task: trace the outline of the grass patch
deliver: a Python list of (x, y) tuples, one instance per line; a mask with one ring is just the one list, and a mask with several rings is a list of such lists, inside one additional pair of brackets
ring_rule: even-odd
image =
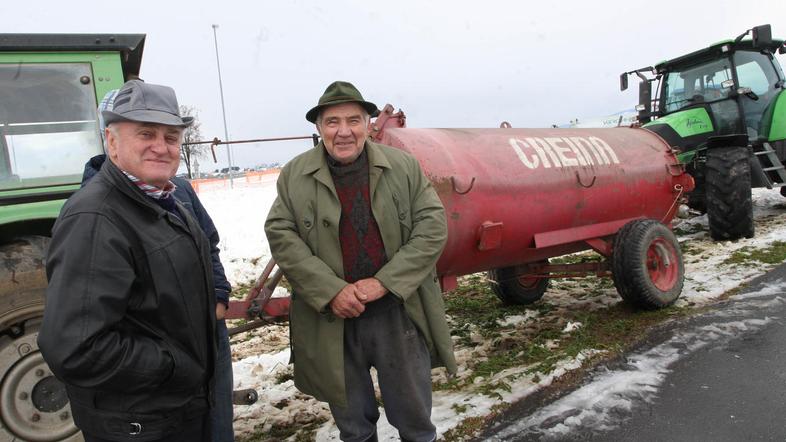
[(746, 246), (733, 252), (730, 257), (723, 261), (723, 264), (744, 265), (753, 266), (759, 263), (764, 263), (773, 265), (783, 263), (786, 259), (786, 242), (780, 241), (776, 241), (765, 248), (754, 248)]
[(316, 440), (316, 432), (320, 426), (329, 419), (315, 416), (313, 420), (303, 423), (290, 422), (273, 424), (271, 428), (267, 430), (257, 429), (254, 432), (241, 437), (236, 437), (237, 442), (278, 442), (294, 436), (295, 442), (310, 442)]
[[(457, 289), (445, 295), (447, 311), (451, 318), (452, 335), (459, 336), (458, 345), (471, 348), (483, 344), (483, 352), (467, 363), (470, 374), (462, 378), (434, 384), (434, 390), (460, 390), (468, 388), (478, 393), (501, 400), (503, 392), (510, 391), (510, 384), (499, 378), (498, 374), (510, 368), (530, 366), (525, 372), (536, 382), (553, 371), (560, 361), (572, 358), (587, 350), (600, 350), (614, 356), (643, 338), (653, 326), (672, 318), (690, 314), (690, 309), (674, 307), (653, 311), (637, 311), (623, 303), (595, 310), (572, 310), (558, 307), (548, 302), (548, 291), (543, 299), (529, 306), (508, 306), (501, 303), (489, 288), (483, 276), (474, 275), (465, 279)], [(588, 278), (583, 280), (553, 281), (564, 289), (579, 287), (583, 293), (601, 295), (614, 286), (610, 278)], [(500, 325), (501, 320), (508, 316), (524, 314), (528, 311), (535, 311), (537, 319), (513, 326)], [(568, 321), (582, 323), (581, 327), (569, 333), (562, 333)], [(478, 335), (483, 341), (477, 342)]]
[(444, 433), (441, 438), (442, 441), (449, 442), (456, 442), (468, 440), (478, 433), (479, 431), (483, 429), (487, 421), (485, 417), (469, 417), (461, 421), (458, 425)]
[(697, 255), (703, 252), (696, 246), (694, 241), (686, 240), (688, 241), (683, 241), (679, 243), (683, 256)]
[(446, 307), (446, 313), (452, 318), (453, 336), (459, 336), (462, 345), (471, 346), (470, 333), (475, 325), (479, 334), (485, 338), (492, 338), (499, 335), (500, 328), (499, 321), (509, 315), (522, 314), (529, 309), (525, 306), (506, 306), (494, 295), (487, 280), (478, 273), (462, 279), (458, 288), (443, 295)]
[(290, 364), (285, 370), (282, 370), (278, 373), (277, 373), (275, 378), (276, 384), (282, 384), (290, 380), (294, 379), (293, 371)]

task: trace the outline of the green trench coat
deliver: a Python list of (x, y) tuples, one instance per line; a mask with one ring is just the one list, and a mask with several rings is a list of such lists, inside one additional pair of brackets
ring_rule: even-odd
[[(333, 315), (329, 306), (331, 299), (344, 287), (342, 254), (339, 239), (340, 203), (327, 165), (325, 146), (321, 143), (313, 149), (295, 158), (284, 167), (277, 181), (278, 195), (267, 218), (265, 229), (273, 257), (284, 272), (292, 287), (292, 302), (290, 316), (290, 328), (295, 384), (299, 390), (320, 400), (342, 406), (346, 405), (343, 364), (343, 320)], [(455, 373), (456, 365), (443, 302), (434, 266), (447, 238), (444, 209), (436, 193), (414, 157), (397, 149), (367, 141), (365, 147), (368, 154), (370, 195), (373, 214), (379, 226), (388, 260), (375, 276), (391, 293), (404, 302), (406, 311), (426, 340), (434, 367), (445, 366), (450, 373)]]

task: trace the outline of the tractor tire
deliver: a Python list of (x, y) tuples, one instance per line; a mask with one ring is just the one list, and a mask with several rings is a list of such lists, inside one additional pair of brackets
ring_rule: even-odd
[(754, 229), (752, 205), (750, 155), (748, 149), (744, 147), (711, 148), (707, 153), (706, 171), (705, 176), (707, 212), (711, 237), (715, 240), (734, 240), (743, 237), (750, 238), (754, 237)]
[(82, 435), (73, 422), (64, 385), (56, 379), (46, 364), (37, 346), (37, 337), (43, 315), (45, 290), (47, 282), (44, 267), (44, 258), (49, 238), (31, 235), (0, 247), (0, 341), (0, 440), (57, 441), (83, 441)]
[(666, 226), (654, 220), (636, 220), (628, 223), (620, 229), (614, 238), (612, 256), (612, 278), (619, 294), (624, 301), (640, 309), (653, 310), (666, 307), (674, 303), (680, 295), (684, 280), (684, 269), (682, 256), (679, 244), (673, 232)]
[(706, 192), (704, 171), (704, 167), (694, 167), (692, 166), (688, 168), (688, 173), (694, 178), (695, 186), (694, 190), (688, 194), (688, 201), (687, 203), (688, 207), (701, 213), (706, 213), (707, 209), (706, 202)]
[(491, 281), (491, 288), (496, 295), (504, 304), (511, 305), (529, 305), (541, 299), (549, 285), (549, 278), (543, 277), (539, 277), (517, 276), (517, 267), (505, 267), (503, 268), (488, 270), (488, 277)]

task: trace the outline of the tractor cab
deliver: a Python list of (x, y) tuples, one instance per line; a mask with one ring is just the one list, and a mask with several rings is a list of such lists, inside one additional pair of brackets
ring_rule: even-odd
[[(753, 226), (750, 187), (784, 188), (786, 176), (783, 163), (786, 158), (786, 99), (784, 74), (774, 54), (786, 52), (784, 41), (772, 38), (770, 25), (761, 25), (748, 30), (734, 39), (718, 42), (708, 47), (655, 65), (623, 73), (620, 78), (621, 90), (628, 87), (628, 75), (635, 74), (641, 79), (639, 87), (638, 122), (645, 128), (661, 136), (674, 148), (680, 151), (679, 158), (696, 181), (696, 188), (689, 196), (689, 206), (708, 213), (711, 234), (716, 239), (733, 239), (753, 236)], [(657, 87), (653, 97), (653, 82)]]
[[(651, 122), (648, 127), (668, 140), (678, 145), (684, 150), (699, 149), (708, 136), (718, 136), (746, 134), (749, 141), (754, 142), (761, 137), (768, 140), (771, 125), (762, 123), (768, 120), (762, 118), (777, 100), (784, 87), (784, 76), (780, 66), (774, 58), (773, 52), (783, 45), (777, 41), (764, 46), (751, 40), (744, 40), (736, 44), (730, 41), (719, 43), (708, 48), (655, 66), (660, 78), (659, 107), (655, 113), (659, 118)], [(680, 129), (688, 137), (674, 137), (676, 129)]]
[[(644, 126), (665, 138), (669, 143), (685, 152), (705, 148), (709, 137), (746, 134), (748, 141), (755, 143), (758, 139), (773, 141), (772, 136), (783, 138), (779, 133), (771, 134), (773, 127), (771, 119), (774, 108), (784, 88), (784, 74), (773, 54), (786, 52), (783, 41), (771, 38), (769, 24), (751, 29), (754, 38), (745, 38), (747, 32), (733, 40), (723, 41), (689, 54), (648, 67), (622, 74), (621, 83), (623, 90), (627, 88), (627, 74), (635, 73), (644, 80), (640, 86), (639, 120)], [(652, 83), (657, 83), (656, 99), (650, 100)], [(643, 74), (649, 72), (654, 73), (654, 78), (646, 78)]]
[(125, 75), (138, 73), (144, 39), (144, 35), (63, 35), (41, 34), (0, 34), (0, 191), (22, 191), (26, 194), (41, 193), (44, 188), (49, 196), (58, 193), (58, 187), (79, 184), (86, 159), (103, 152), (102, 141), (98, 128), (96, 108), (104, 93), (123, 84)]

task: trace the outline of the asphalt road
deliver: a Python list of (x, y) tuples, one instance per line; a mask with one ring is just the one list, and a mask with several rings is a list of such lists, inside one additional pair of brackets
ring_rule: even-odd
[(527, 441), (532, 440), (667, 441), (709, 441), (786, 440), (786, 263), (767, 274), (751, 282), (745, 290), (709, 313), (675, 324), (653, 335), (645, 345), (620, 362), (596, 369), (586, 383), (550, 403), (515, 405), (481, 436), (481, 440)]

